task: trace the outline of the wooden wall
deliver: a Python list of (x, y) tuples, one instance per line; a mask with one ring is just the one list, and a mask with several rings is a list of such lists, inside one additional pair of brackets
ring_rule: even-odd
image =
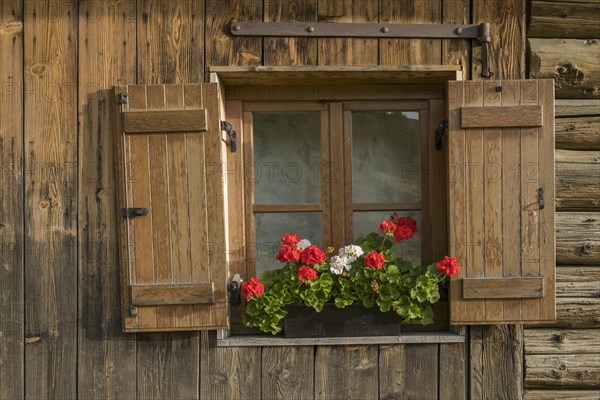
[(577, 0), (569, 2), (532, 0), (528, 30), (528, 72), (531, 78), (554, 78), (556, 83), (556, 155), (557, 225), (557, 323), (546, 327), (527, 327), (524, 331), (525, 399), (555, 399), (559, 398), (594, 399), (600, 398), (600, 102), (600, 24), (600, 2)]
[[(462, 64), (468, 78), (479, 79), (481, 50), (467, 41), (386, 39), (233, 38), (226, 34), (230, 20), (360, 22), (493, 23), (491, 70), (496, 78), (526, 78), (526, 13), (524, 0), (118, 0), (1, 0), (0, 19), (0, 168), (0, 399), (149, 399), (324, 398), (448, 399), (521, 398), (523, 382), (523, 329), (519, 326), (472, 328), (467, 344), (257, 348), (215, 348), (207, 333), (123, 334), (120, 329), (112, 119), (114, 115), (109, 90), (114, 85), (128, 83), (202, 82), (210, 65), (355, 65)], [(559, 312), (566, 328), (582, 322), (595, 329), (599, 322), (595, 259), (599, 251), (596, 189), (572, 179), (589, 179), (599, 164), (595, 153), (572, 149), (599, 149), (597, 104), (565, 104), (559, 111), (558, 137), (564, 147), (557, 152), (558, 214)], [(549, 381), (537, 377), (550, 373), (552, 361), (528, 356), (526, 380), (527, 388), (547, 386)], [(532, 350), (527, 344), (527, 353), (547, 355), (556, 361), (560, 372), (564, 363), (582, 359), (550, 345)], [(564, 336), (578, 344), (594, 342), (594, 329)], [(526, 338), (535, 333), (553, 344), (554, 329), (526, 330)], [(593, 82), (594, 67), (573, 85), (578, 90), (577, 82)], [(574, 378), (585, 365), (569, 370)], [(535, 75), (532, 61), (528, 73)]]

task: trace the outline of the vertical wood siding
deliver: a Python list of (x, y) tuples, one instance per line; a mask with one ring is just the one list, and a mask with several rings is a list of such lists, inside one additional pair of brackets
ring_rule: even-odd
[(521, 0), (363, 0), (153, 0), (4, 0), (0, 17), (0, 76), (2, 87), (0, 107), (0, 251), (0, 399), (92, 399), (171, 398), (175, 399), (340, 398), (443, 398), (519, 398), (521, 391), (523, 333), (519, 326), (472, 327), (468, 344), (262, 348), (215, 348), (208, 333), (122, 334), (120, 326), (118, 264), (114, 162), (113, 107), (109, 89), (114, 85), (189, 82), (203, 82), (209, 65), (348, 65), (461, 64), (467, 76), (478, 79), (481, 63), (480, 46), (457, 40), (258, 38), (231, 37), (227, 32), (230, 21), (313, 21), (332, 22), (493, 23), (492, 69), (495, 79), (525, 78), (525, 2)]

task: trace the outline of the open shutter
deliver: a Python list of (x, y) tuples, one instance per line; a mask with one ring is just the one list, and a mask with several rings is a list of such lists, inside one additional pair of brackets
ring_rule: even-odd
[(487, 324), (547, 322), (555, 320), (555, 239), (554, 188), (554, 80), (506, 80), (502, 81), (449, 81), (448, 94), (449, 135), (448, 140), (448, 172), (449, 234), (450, 254), (458, 258), (462, 270), (451, 280), (451, 324)]
[(225, 146), (221, 134), (217, 83), (176, 85), (132, 85), (115, 88), (116, 111), (116, 154), (121, 256), (122, 306), (124, 332), (136, 332), (212, 329), (226, 329), (228, 325), (226, 223), (223, 165)]

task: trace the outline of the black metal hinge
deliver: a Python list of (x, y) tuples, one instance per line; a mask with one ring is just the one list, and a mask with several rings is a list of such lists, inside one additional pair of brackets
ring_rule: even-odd
[(539, 207), (540, 209), (544, 209), (545, 207), (544, 194), (544, 190), (543, 188), (539, 188), (538, 191), (538, 197)]
[(241, 290), (242, 278), (240, 274), (235, 274), (231, 282), (227, 284), (227, 291), (230, 296), (230, 306), (237, 306), (241, 304)]
[(435, 149), (439, 152), (442, 148), (442, 141), (444, 132), (448, 127), (448, 120), (444, 119), (440, 123), (438, 127), (435, 131)]
[(481, 56), (482, 68), (481, 77), (485, 78), (489, 78), (494, 74), (489, 71), (489, 60), (491, 39), (490, 28), (490, 23), (482, 23), (479, 27), (479, 35), (477, 39), (481, 45)]
[(133, 218), (143, 216), (147, 216), (149, 212), (147, 208), (124, 208), (123, 211), (123, 217), (126, 218)]
[(236, 152), (237, 148), (237, 134), (230, 123), (226, 121), (221, 121), (221, 130), (225, 131), (229, 139), (230, 149), (231, 152)]

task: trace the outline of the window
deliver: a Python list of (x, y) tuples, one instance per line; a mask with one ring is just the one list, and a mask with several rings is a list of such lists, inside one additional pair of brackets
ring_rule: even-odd
[[(228, 306), (227, 283), (236, 272), (248, 277), (274, 264), (254, 262), (257, 255), (268, 256), (281, 231), (294, 230), (320, 244), (344, 245), (391, 211), (412, 213), (419, 222), (420, 248), (398, 248), (400, 254), (426, 264), (448, 253), (458, 258), (462, 268), (450, 283), (450, 324), (536, 323), (555, 320), (554, 231), (554, 176), (553, 81), (547, 80), (460, 81), (460, 73), (446, 66), (396, 68), (252, 68), (222, 67), (212, 83), (176, 85), (132, 85), (115, 88), (115, 132), (120, 239), (123, 327), (126, 332), (230, 329), (235, 332), (239, 307)], [(449, 120), (442, 151), (434, 151), (434, 131), (445, 117)], [(233, 152), (233, 139), (224, 135), (225, 119), (237, 129), (239, 151)]]

